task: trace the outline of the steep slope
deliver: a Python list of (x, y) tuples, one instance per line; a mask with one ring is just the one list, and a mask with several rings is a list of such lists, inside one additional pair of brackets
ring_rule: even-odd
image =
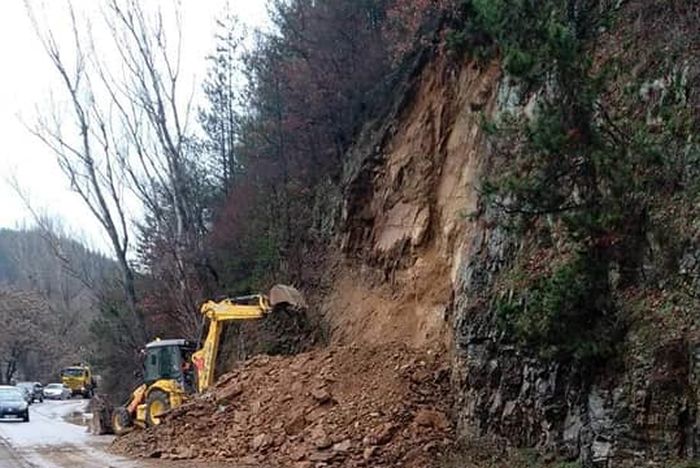
[(629, 247), (609, 250), (609, 286), (620, 334), (613, 338), (614, 353), (607, 362), (584, 363), (571, 358), (549, 359), (506, 332), (497, 306), (501, 297), (523, 292), (502, 288), (514, 274), (535, 277), (551, 272), (567, 257), (553, 249), (538, 250), (536, 238), (503, 224), (479, 189), (485, 180), (493, 178), (508, 162), (498, 161), (504, 142), (486, 136), (483, 122), (505, 114), (532, 119), (538, 100), (550, 90), (530, 87), (501, 73), (498, 65), (455, 63), (439, 53), (429, 60), (398, 99), (394, 113), (380, 125), (370, 128), (349, 163), (345, 185), (342, 236), (343, 259), (338, 262), (325, 310), (337, 342), (379, 342), (390, 337), (416, 346), (453, 339), (453, 377), (458, 434), (471, 440), (486, 437), (515, 447), (532, 447), (562, 459), (603, 466), (637, 466), (640, 462), (697, 457), (698, 323), (692, 312), (697, 306), (697, 226), (685, 224), (697, 216), (695, 138), (700, 107), (700, 30), (694, 25), (700, 11), (696, 3), (634, 1), (614, 6), (610, 30), (602, 28), (589, 54), (596, 70), (610, 69), (600, 98), (612, 114), (606, 117), (626, 126), (616, 131), (632, 135), (627, 144), (634, 149), (634, 138), (645, 138), (648, 146), (659, 145), (659, 158), (680, 161), (673, 175), (679, 180), (649, 187), (644, 203), (650, 220), (640, 230), (625, 233)]
[[(467, 448), (488, 447), (491, 466), (510, 466), (508, 447), (536, 449), (548, 463), (573, 462), (589, 466), (636, 466), (697, 457), (700, 341), (696, 316), (700, 265), (698, 251), (697, 202), (697, 159), (679, 159), (678, 180), (649, 185), (644, 226), (630, 234), (631, 248), (599, 250), (609, 255), (603, 277), (607, 312), (614, 316), (613, 350), (587, 362), (576, 355), (551, 352), (551, 343), (527, 343), (509, 328), (501, 306), (514, 298), (526, 303), (550, 277), (564, 299), (578, 283), (562, 281), (555, 271), (570, 259), (573, 249), (558, 237), (564, 223), (545, 217), (526, 229), (512, 229), (483, 191), (484, 183), (513, 167), (500, 146), (522, 144), (488, 134), (486, 123), (508, 115), (532, 123), (538, 102), (552, 90), (551, 84), (529, 85), (503, 72), (503, 63), (456, 58), (454, 52), (430, 47), (415, 56), (395, 90), (393, 106), (380, 121), (368, 123), (349, 155), (343, 177), (341, 218), (315, 306), (329, 325), (331, 348), (289, 358), (253, 360), (234, 372), (232, 380), (245, 382), (254, 397), (223, 381), (214, 393), (171, 415), (173, 421), (188, 422), (200, 415), (212, 421), (235, 421), (232, 437), (236, 444), (180, 453), (173, 447), (197, 431), (202, 422), (132, 435), (140, 453), (169, 454), (179, 457), (226, 457), (309, 466), (311, 461), (346, 464), (379, 462), (402, 467), (419, 418), (416, 411), (393, 413), (400, 437), (390, 442), (362, 444), (372, 428), (348, 416), (359, 399), (394, 409), (407, 400), (415, 411), (414, 393), (437, 392), (429, 411), (443, 411), (447, 401), (453, 415), (450, 434), (431, 428), (443, 441), (419, 439), (426, 453), (441, 455), (459, 437)], [(596, 30), (597, 39), (586, 51), (594, 69), (613, 69), (598, 98), (614, 115), (594, 115), (630, 126), (614, 134), (635, 150), (627, 131), (660, 148), (660, 160), (676, 155), (668, 142), (688, 141), (681, 153), (693, 154), (698, 145), (686, 126), (678, 124), (665, 141), (662, 115), (693, 111), (690, 126), (696, 133), (700, 96), (700, 33), (696, 21), (700, 12), (698, 3), (638, 1), (614, 3), (616, 21)], [(597, 350), (595, 317), (589, 320), (585, 302), (596, 303), (598, 296), (581, 297), (570, 324), (565, 316), (538, 314), (520, 326), (567, 332), (554, 338)], [(334, 373), (329, 395), (338, 393), (335, 426), (343, 435), (313, 447), (314, 381), (309, 372), (319, 378)], [(430, 378), (406, 390), (400, 356), (437, 356), (446, 359), (451, 368), (451, 393), (443, 396)], [(293, 440), (277, 418), (287, 400), (305, 407), (303, 435)], [(215, 401), (228, 392), (252, 407), (232, 405), (247, 416), (242, 422)], [(310, 388), (301, 388), (288, 400), (283, 388), (296, 377)], [(332, 365), (315, 367), (326, 356), (344, 356), (347, 366)], [(677, 86), (683, 108), (664, 109)], [(410, 460), (421, 466), (441, 463), (442, 458), (421, 456)], [(616, 232), (601, 239), (607, 248), (623, 244)], [(265, 421), (265, 431), (257, 431), (249, 411)], [(480, 466), (468, 452), (459, 466)], [(333, 444), (342, 444), (348, 436), (351, 449), (333, 452)], [(566, 139), (576, 140), (579, 128), (566, 132)], [(306, 446), (304, 453), (292, 453), (292, 444)], [(166, 432), (171, 439), (163, 446), (157, 436)], [(263, 373), (271, 385), (254, 385)], [(560, 300), (543, 306), (570, 307)], [(358, 357), (369, 367), (353, 365)], [(310, 366), (302, 377), (297, 368)], [(546, 231), (546, 243), (537, 237)]]
[[(519, 293), (508, 278), (519, 258), (529, 261), (518, 273), (521, 285), (528, 275), (535, 277), (561, 259), (552, 247), (525, 254), (535, 243), (532, 238), (519, 236), (497, 224), (492, 210), (484, 204), (476, 228), (478, 232), (462, 258), (454, 309), (455, 356), (453, 375), (457, 398), (455, 409), (460, 434), (468, 438), (487, 436), (520, 447), (532, 447), (568, 460), (578, 460), (586, 466), (636, 466), (655, 462), (667, 467), (672, 459), (697, 458), (698, 378), (697, 263), (696, 188), (697, 158), (677, 159), (677, 183), (652, 186), (639, 203), (646, 203), (648, 221), (636, 236), (634, 246), (611, 260), (609, 288), (622, 335), (614, 341), (616, 351), (606, 361), (584, 366), (572, 359), (544, 359), (534, 350), (520, 347), (515, 338), (504, 333), (497, 304), (499, 298)], [(662, 139), (674, 92), (681, 97), (681, 106), (670, 112), (681, 119), (690, 110), (689, 127), (674, 126), (674, 133), (659, 150), (661, 160), (675, 158), (673, 138), (682, 139), (683, 155), (691, 155), (698, 150), (692, 134), (697, 132), (700, 96), (700, 34), (696, 24), (700, 10), (696, 2), (666, 2), (626, 1), (615, 14), (614, 28), (604, 32), (592, 53), (599, 69), (609, 66), (615, 70), (602, 96), (618, 121), (637, 122), (634, 127), (652, 146)], [(501, 84), (499, 109), (527, 113), (537, 91), (528, 93), (504, 80)], [(572, 340), (586, 332), (572, 329)], [(696, 128), (685, 135), (683, 128)], [(631, 213), (636, 206), (626, 206)]]
[(417, 347), (434, 342), (449, 342), (448, 318), (460, 256), (473, 235), (468, 218), (477, 208), (476, 182), (483, 158), (482, 114), (493, 111), (500, 71), (496, 63), (482, 68), (470, 61), (454, 64), (448, 57), (443, 56), (421, 67), (409, 83), (409, 91), (399, 97), (394, 110), (378, 127), (369, 127), (352, 153), (345, 180), (344, 205), (341, 233), (342, 259), (334, 266), (330, 294), (324, 300), (322, 308), (331, 327), (333, 339), (340, 342), (379, 342), (397, 339)]

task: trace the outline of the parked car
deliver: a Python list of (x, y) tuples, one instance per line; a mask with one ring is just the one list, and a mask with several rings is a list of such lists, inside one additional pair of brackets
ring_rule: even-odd
[(32, 400), (31, 392), (30, 391), (27, 387), (21, 386), (13, 385), (13, 389), (14, 388), (21, 393), (23, 398), (27, 403), (27, 404), (31, 404)]
[(18, 382), (15, 386), (25, 388), (29, 391), (31, 399), (30, 403), (37, 401), (42, 402), (44, 398), (43, 391), (43, 386), (38, 382)]
[(29, 422), (29, 405), (26, 401), (23, 392), (19, 388), (12, 386), (0, 386), (0, 419), (9, 418), (20, 418), (25, 422)]
[(72, 394), (71, 389), (65, 385), (61, 383), (49, 383), (44, 389), (43, 393), (45, 398), (50, 399), (57, 399), (61, 400), (70, 399)]

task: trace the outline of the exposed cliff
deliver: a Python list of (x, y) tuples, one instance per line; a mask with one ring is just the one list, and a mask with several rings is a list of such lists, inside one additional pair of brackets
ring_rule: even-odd
[(498, 65), (479, 66), (471, 59), (458, 63), (443, 55), (424, 64), (425, 54), (414, 63), (415, 75), (409, 79), (405, 89), (397, 98), (393, 111), (376, 126), (370, 126), (352, 152), (346, 172), (341, 228), (342, 259), (334, 267), (330, 293), (323, 301), (334, 339), (342, 341), (376, 341), (400, 340), (416, 346), (437, 342), (448, 343), (451, 332), (448, 319), (452, 305), (455, 282), (462, 255), (474, 234), (468, 217), (476, 211), (478, 175), (484, 158), (484, 134), (481, 128), (483, 114), (494, 111), (500, 73)]
[[(325, 442), (291, 457), (291, 447), (313, 441), (317, 422), (312, 393), (301, 398), (307, 406), (302, 434), (285, 434), (274, 402), (286, 404), (285, 386), (301, 375), (290, 363), (304, 368), (304, 380), (314, 373), (297, 362), (313, 361), (324, 352), (264, 362), (264, 379), (288, 365), (292, 372), (273, 388), (260, 388), (255, 407), (270, 418), (273, 440), (267, 432), (249, 440), (255, 420), (235, 426), (245, 437), (237, 457), (291, 462), (370, 463), (404, 466), (416, 439), (425, 442), (417, 463), (487, 466), (518, 466), (519, 449), (535, 450), (543, 466), (564, 462), (589, 466), (657, 466), (697, 458), (700, 385), (700, 339), (696, 314), (700, 292), (700, 228), (695, 220), (700, 206), (698, 124), (700, 105), (700, 5), (696, 2), (567, 2), (538, 3), (470, 2), (461, 22), (445, 22), (436, 44), (427, 44), (398, 71), (389, 108), (379, 120), (367, 123), (346, 159), (342, 187), (329, 187), (320, 218), (332, 220), (334, 240), (327, 259), (309, 258), (319, 272), (310, 302), (328, 325), (331, 349), (343, 349), (341, 364), (366, 353), (359, 366), (347, 368), (341, 380), (327, 380), (333, 394), (362, 381), (356, 392), (333, 403), (345, 427), (361, 428), (348, 436), (352, 449), (336, 455)], [(400, 375), (402, 366), (382, 357), (387, 348), (419, 356), (447, 356), (451, 369), (450, 394), (436, 399), (436, 387), (445, 392), (444, 373), (436, 372), (416, 385)], [(437, 443), (413, 436), (421, 409), (440, 411), (450, 402), (454, 431)], [(378, 442), (362, 421), (374, 413), (390, 419), (407, 437)], [(361, 413), (353, 409), (359, 396), (402, 411)], [(387, 392), (376, 383), (396, 378), (401, 391)], [(236, 375), (245, 380), (257, 374), (255, 360)], [(149, 436), (172, 430), (166, 426), (146, 434), (146, 447), (161, 442)], [(406, 406), (404, 385), (422, 397)], [(464, 441), (463, 448), (445, 460), (455, 438)], [(231, 457), (214, 451), (186, 456)], [(177, 453), (172, 437), (163, 454)], [(177, 433), (186, 440), (191, 427)], [(204, 408), (196, 400), (189, 408)]]
[[(607, 246), (604, 279), (607, 303), (603, 320), (575, 314), (572, 324), (560, 326), (563, 341), (572, 333), (572, 352), (549, 355), (510, 334), (498, 309), (502, 298), (527, 294), (513, 287), (531, 285), (533, 281), (512, 282), (514, 273), (540, 279), (553, 275), (577, 247), (563, 241), (544, 248), (537, 230), (513, 230), (481, 190), (485, 183), (509, 168), (503, 159), (503, 135), (487, 134), (487, 123), (505, 115), (532, 120), (542, 96), (553, 91), (504, 75), (496, 62), (457, 61), (444, 50), (420, 65), (387, 119), (368, 130), (355, 150), (347, 171), (342, 230), (342, 255), (325, 306), (336, 341), (402, 340), (417, 346), (438, 340), (453, 348), (454, 415), (464, 438), (489, 437), (515, 447), (533, 447), (559, 458), (599, 466), (635, 465), (646, 461), (697, 457), (698, 352), (697, 323), (693, 315), (698, 261), (694, 217), (696, 159), (687, 156), (698, 150), (692, 131), (697, 125), (699, 69), (698, 4), (637, 1), (613, 5), (614, 20), (599, 29), (586, 50), (594, 70), (615, 69), (604, 81), (598, 98), (613, 116), (599, 114), (593, 118), (623, 122), (621, 138), (644, 136), (647, 146), (659, 146), (659, 157), (677, 160), (677, 177), (643, 189), (643, 221)], [(675, 125), (666, 114), (684, 109), (692, 109), (689, 126)], [(592, 360), (576, 359), (577, 346), (591, 348)], [(598, 336), (602, 345), (612, 348), (604, 353), (596, 350)], [(631, 142), (625, 151), (636, 151)]]

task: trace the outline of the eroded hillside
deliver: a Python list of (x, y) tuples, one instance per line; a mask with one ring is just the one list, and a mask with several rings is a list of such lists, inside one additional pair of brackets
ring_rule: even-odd
[(331, 292), (323, 301), (322, 307), (331, 326), (333, 339), (343, 342), (378, 342), (397, 339), (417, 347), (438, 342), (448, 345), (450, 340), (449, 318), (461, 256), (475, 233), (469, 218), (477, 209), (477, 185), (485, 153), (482, 117), (494, 111), (500, 73), (499, 65), (478, 66), (471, 60), (457, 63), (442, 55), (424, 65), (408, 85), (408, 96), (398, 96), (394, 110), (380, 126), (368, 128), (359, 145), (353, 150), (346, 174), (344, 205), (340, 240), (343, 256), (333, 267)]
[[(474, 445), (491, 450), (487, 465), (505, 467), (516, 449), (535, 449), (548, 464), (568, 462), (591, 466), (623, 466), (696, 457), (698, 404), (696, 289), (698, 278), (695, 176), (698, 162), (696, 137), (700, 71), (697, 3), (635, 1), (612, 5), (613, 20), (597, 27), (593, 38), (574, 50), (590, 59), (585, 71), (601, 80), (575, 79), (571, 72), (581, 66), (575, 55), (567, 76), (577, 87), (557, 102), (559, 62), (546, 54), (537, 56), (548, 78), (543, 82), (517, 75), (505, 65), (503, 54), (458, 53), (441, 43), (418, 52), (407, 65), (389, 111), (364, 127), (347, 158), (342, 186), (335, 189), (341, 213), (313, 306), (330, 329), (330, 348), (288, 358), (257, 358), (235, 371), (213, 393), (171, 414), (163, 427), (129, 436), (142, 454), (226, 458), (304, 466), (319, 462), (338, 465), (429, 466), (457, 459), (458, 466), (477, 466)], [(178, 425), (203, 415), (215, 426), (233, 421), (235, 447), (175, 450), (175, 446), (204, 424)], [(526, 196), (557, 195), (558, 208), (517, 212), (517, 224), (505, 219), (532, 180), (561, 160), (572, 161), (565, 176), (552, 176)], [(570, 101), (586, 109), (579, 121), (541, 132), (543, 119)], [(510, 196), (496, 197), (485, 188), (515, 170), (522, 171), (510, 180)], [(299, 399), (303, 413), (275, 420), (285, 402)], [(532, 148), (550, 157), (543, 169), (522, 158)], [(601, 170), (596, 181), (578, 178), (588, 159)], [(416, 381), (402, 371), (426, 364), (431, 376)], [(297, 377), (308, 386), (288, 398), (282, 388)], [(262, 371), (275, 384), (255, 386), (255, 401), (246, 392)], [(504, 122), (519, 124), (512, 135), (493, 130)], [(490, 31), (503, 53), (510, 36)], [(574, 201), (576, 216), (564, 217), (562, 203)], [(600, 216), (622, 206), (635, 216)], [(587, 189), (603, 209), (589, 210)], [(594, 100), (579, 102), (577, 95), (595, 91)], [(300, 421), (300, 430), (287, 431), (289, 419)], [(337, 356), (359, 364), (338, 367)], [(419, 455), (408, 447), (418, 439), (422, 445)], [(265, 420), (265, 431), (259, 430), (254, 414)], [(437, 418), (421, 423), (424, 409)], [(444, 382), (444, 365), (449, 366), (450, 383)], [(370, 403), (355, 413), (358, 400)], [(594, 257), (596, 269), (589, 269), (588, 257)], [(223, 397), (235, 403), (215, 406)], [(325, 358), (329, 366), (313, 367)], [(388, 391), (381, 383), (397, 383)], [(364, 424), (376, 416), (378, 425)]]

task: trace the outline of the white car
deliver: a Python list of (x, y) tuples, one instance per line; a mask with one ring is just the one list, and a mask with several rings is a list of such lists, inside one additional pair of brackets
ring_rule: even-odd
[(61, 383), (49, 383), (43, 390), (44, 397), (47, 399), (54, 399), (63, 400), (70, 399), (72, 394), (70, 388), (65, 385)]

